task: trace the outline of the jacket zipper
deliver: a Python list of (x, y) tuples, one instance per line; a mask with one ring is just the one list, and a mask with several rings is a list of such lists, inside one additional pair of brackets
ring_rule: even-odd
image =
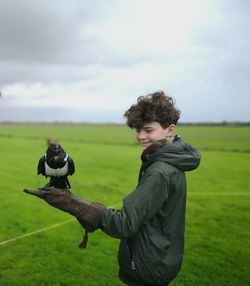
[(136, 265), (133, 257), (133, 251), (129, 246), (127, 240), (126, 243), (129, 254), (131, 261), (131, 269), (134, 270), (136, 269)]
[(133, 271), (134, 269), (135, 271), (136, 267), (134, 260), (131, 260), (131, 267)]

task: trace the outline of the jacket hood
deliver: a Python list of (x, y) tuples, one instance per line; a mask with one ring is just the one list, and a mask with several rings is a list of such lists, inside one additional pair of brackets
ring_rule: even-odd
[(157, 161), (162, 161), (172, 165), (179, 169), (183, 171), (190, 171), (195, 169), (199, 166), (201, 157), (199, 151), (189, 144), (185, 143), (180, 136), (176, 135), (172, 143), (166, 143), (166, 141), (160, 141), (153, 144), (143, 151), (142, 155), (143, 167), (146, 168), (154, 162)]

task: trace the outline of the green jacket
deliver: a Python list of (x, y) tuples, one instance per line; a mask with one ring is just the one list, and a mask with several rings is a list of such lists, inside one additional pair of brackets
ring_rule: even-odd
[(110, 236), (121, 239), (118, 256), (120, 269), (119, 274), (120, 279), (127, 284), (136, 286), (165, 285), (173, 279), (179, 271), (182, 263), (184, 248), (184, 237), (186, 194), (186, 180), (184, 171), (189, 171), (198, 167), (200, 160), (200, 154), (190, 145), (184, 143), (180, 137), (176, 136), (173, 143), (161, 143), (152, 145), (143, 152), (142, 157), (142, 164), (138, 184), (135, 190), (126, 197), (123, 201), (123, 207), (121, 210), (107, 209), (103, 215), (102, 224), (102, 230)]

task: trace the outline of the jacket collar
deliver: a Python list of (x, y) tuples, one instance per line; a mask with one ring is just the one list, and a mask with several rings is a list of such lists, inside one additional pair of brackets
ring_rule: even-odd
[(142, 162), (144, 163), (148, 161), (152, 158), (154, 152), (164, 145), (171, 143), (173, 143), (177, 136), (176, 134), (176, 136), (172, 136), (164, 139), (159, 140), (155, 142), (149, 146), (142, 152), (141, 157)]
[(165, 145), (167, 141), (166, 139), (162, 139), (162, 140), (157, 141), (152, 144), (149, 146), (142, 152), (141, 157), (142, 162), (144, 163), (152, 158), (153, 153), (161, 146)]

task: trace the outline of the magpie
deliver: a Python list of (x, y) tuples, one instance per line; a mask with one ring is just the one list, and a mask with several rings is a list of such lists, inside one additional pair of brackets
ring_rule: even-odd
[(64, 189), (70, 189), (71, 187), (69, 181), (67, 177), (68, 175), (72, 175), (75, 171), (75, 167), (73, 159), (66, 153), (60, 144), (54, 143), (50, 143), (46, 151), (45, 155), (40, 158), (37, 169), (38, 175), (41, 174), (46, 177), (50, 177), (50, 182), (45, 186), (52, 187)]

